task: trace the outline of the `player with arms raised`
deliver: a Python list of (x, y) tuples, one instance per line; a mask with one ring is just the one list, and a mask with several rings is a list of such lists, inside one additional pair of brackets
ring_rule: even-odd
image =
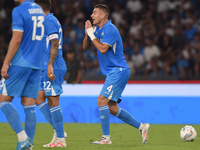
[[(63, 91), (62, 88), (62, 84), (67, 68), (66, 70), (66, 65), (64, 60), (62, 56), (62, 51), (63, 37), (62, 28), (59, 22), (55, 16), (54, 17), (52, 13), (50, 13), (51, 5), (51, 0), (35, 0), (36, 3), (40, 5), (43, 10), (45, 14), (45, 19), (44, 23), (45, 31), (43, 39), (43, 49), (44, 53), (43, 58), (43, 67), (41, 80), (39, 93), (38, 98), (36, 101), (36, 104), (47, 120), (52, 126), (55, 132), (52, 141), (48, 144), (43, 145), (43, 147), (65, 147), (67, 146), (65, 138), (66, 134), (66, 132), (64, 137), (63, 121), (63, 117), (61, 109), (59, 103), (59, 98)], [(48, 101), (48, 105), (46, 101), (46, 99), (47, 97)]]
[[(38, 95), (39, 86), (41, 70), (42, 66), (42, 40), (44, 33), (44, 28), (43, 24), (44, 20), (44, 13), (40, 7), (40, 6), (33, 2), (33, 0), (15, 0), (16, 3), (17, 1), (20, 5), (15, 8), (12, 12), (12, 38), (9, 45), (7, 54), (4, 61), (1, 71), (2, 80), (0, 85), (0, 107), (2, 111), (5, 115), (8, 121), (12, 128), (16, 133), (18, 137), (18, 141), (17, 145), (16, 150), (32, 149), (33, 140), (35, 132), (36, 124), (36, 115), (34, 102)], [(25, 120), (25, 132), (20, 120), (20, 117), (17, 111), (12, 104), (13, 97), (21, 97), (21, 103), (23, 106), (26, 117)]]
[(123, 109), (118, 107), (118, 103), (122, 102), (121, 95), (126, 85), (130, 75), (130, 69), (128, 65), (124, 56), (123, 49), (123, 45), (121, 37), (119, 32), (115, 26), (111, 22), (108, 18), (109, 14), (109, 9), (105, 4), (99, 4), (95, 6), (91, 17), (93, 21), (94, 28), (89, 20), (86, 21), (85, 24), (86, 35), (83, 41), (83, 49), (89, 49), (90, 45), (91, 45), (91, 41), (97, 49), (97, 52), (100, 68), (103, 75), (107, 76), (103, 87), (101, 91), (97, 101), (99, 109), (101, 126), (103, 134), (101, 139), (97, 141), (93, 142), (93, 144), (111, 144), (109, 121), (110, 113), (115, 116), (134, 127), (140, 130), (142, 134), (143, 141), (141, 142), (145, 143), (148, 137), (148, 133), (150, 125), (147, 123), (143, 124), (132, 117), (130, 113)]

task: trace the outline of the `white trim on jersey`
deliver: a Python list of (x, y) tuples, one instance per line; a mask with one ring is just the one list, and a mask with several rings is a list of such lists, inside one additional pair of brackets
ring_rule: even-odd
[(8, 96), (6, 86), (4, 82), (5, 80), (3, 77), (1, 83), (2, 81), (2, 85), (0, 85), (0, 88), (3, 88), (2, 93), (2, 95)]
[(112, 92), (109, 96), (108, 99), (111, 100), (113, 95), (113, 90)]
[(115, 55), (116, 49), (116, 43), (117, 45), (116, 41), (113, 45), (114, 46), (112, 46), (109, 44), (104, 42), (104, 43), (101, 44), (108, 44), (110, 47), (113, 47), (113, 51)]
[(11, 30), (13, 31), (17, 31), (24, 32), (23, 30), (15, 29)]
[(46, 46), (48, 50), (49, 40), (48, 35), (46, 38)]
[(115, 55), (116, 49), (116, 43), (117, 45), (116, 41), (113, 45), (113, 51)]
[(101, 44), (107, 44), (111, 47), (113, 47), (109, 44), (104, 42), (104, 43)]
[(51, 90), (52, 90), (52, 96), (56, 96), (55, 90), (53, 88), (53, 86)]

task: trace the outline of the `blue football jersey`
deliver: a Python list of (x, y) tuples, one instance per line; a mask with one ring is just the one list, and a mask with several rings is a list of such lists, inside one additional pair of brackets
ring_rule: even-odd
[(15, 31), (19, 31), (23, 32), (23, 35), (22, 40), (17, 52), (16, 53), (11, 62), (12, 65), (14, 65), (31, 68), (36, 69), (41, 69), (42, 67), (42, 40), (44, 33), (44, 24), (43, 26), (44, 18), (44, 13), (40, 6), (33, 2), (33, 0), (25, 0), (22, 4), (13, 9), (12, 14), (12, 26), (13, 24), (12, 30)]
[(57, 56), (53, 65), (53, 68), (56, 69), (62, 70), (66, 70), (66, 64), (63, 58), (63, 53), (62, 49), (63, 41), (63, 35), (62, 28), (59, 22), (55, 16), (54, 17), (52, 13), (49, 13), (45, 18), (44, 24), (45, 28), (45, 31), (43, 39), (43, 49), (44, 53), (43, 58), (43, 70), (46, 70), (47, 68), (50, 56), (51, 43), (50, 40), (54, 39), (58, 39), (59, 41), (59, 46)]
[(103, 75), (106, 75), (115, 67), (129, 68), (129, 67), (126, 61), (123, 51), (123, 45), (121, 37), (119, 32), (116, 27), (112, 24), (110, 20), (101, 28), (100, 29), (97, 25), (96, 28), (96, 32), (95, 30), (94, 34), (98, 40), (102, 43), (105, 43), (109, 45), (110, 46), (108, 50), (105, 54), (101, 54), (99, 50), (97, 50), (97, 52), (100, 68)]

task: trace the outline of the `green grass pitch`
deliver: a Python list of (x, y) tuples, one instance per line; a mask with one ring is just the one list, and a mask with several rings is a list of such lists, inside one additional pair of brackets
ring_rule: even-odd
[[(94, 145), (90, 143), (101, 138), (101, 129), (100, 124), (71, 124), (65, 123), (64, 126), (65, 129), (68, 134), (68, 138), (66, 138), (67, 144), (67, 148), (43, 148), (42, 145), (50, 142), (52, 138), (53, 131), (50, 125), (46, 123), (37, 123), (36, 131), (33, 150), (57, 149), (78, 150), (200, 150), (200, 136), (197, 135), (197, 138), (192, 142), (186, 142), (180, 139), (180, 130), (185, 125), (156, 125), (152, 124), (149, 133), (149, 139), (146, 144), (142, 144), (142, 139), (140, 134), (138, 130), (126, 124), (111, 124), (110, 126), (112, 145)], [(16, 145), (17, 137), (12, 129), (8, 123), (0, 123), (0, 150), (11, 150), (15, 149)], [(200, 125), (193, 125), (199, 134), (200, 134)]]

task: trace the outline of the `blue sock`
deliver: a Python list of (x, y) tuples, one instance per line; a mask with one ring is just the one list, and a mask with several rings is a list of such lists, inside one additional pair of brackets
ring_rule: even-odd
[(103, 106), (99, 107), (100, 118), (101, 124), (103, 135), (110, 135), (110, 124), (109, 123), (110, 113), (108, 105)]
[(25, 119), (25, 132), (27, 133), (28, 137), (29, 137), (33, 140), (35, 134), (36, 124), (36, 116), (35, 105), (29, 105), (27, 106), (23, 106), (26, 118)]
[(126, 123), (132, 126), (133, 126), (138, 129), (141, 123), (141, 122), (138, 121), (134, 118), (133, 117), (130, 113), (125, 110), (121, 108), (120, 107), (115, 115), (117, 117)]
[(23, 126), (22, 125), (18, 111), (15, 109), (11, 102), (5, 101), (6, 102), (1, 102), (0, 105), (0, 107), (2, 111), (6, 117), (8, 121), (12, 128), (16, 133), (17, 134), (23, 130), (24, 130)]
[(59, 105), (57, 106), (53, 106), (55, 107), (50, 108), (51, 115), (53, 119), (53, 124), (55, 128), (54, 129), (56, 130), (57, 136), (58, 138), (62, 138), (64, 137), (64, 133), (63, 130), (64, 132), (63, 123), (63, 117), (61, 109)]
[(51, 114), (50, 109), (47, 102), (44, 102), (42, 103), (38, 105), (37, 104), (38, 109), (42, 112), (47, 121), (52, 125), (53, 129), (55, 129), (53, 125), (53, 122)]

